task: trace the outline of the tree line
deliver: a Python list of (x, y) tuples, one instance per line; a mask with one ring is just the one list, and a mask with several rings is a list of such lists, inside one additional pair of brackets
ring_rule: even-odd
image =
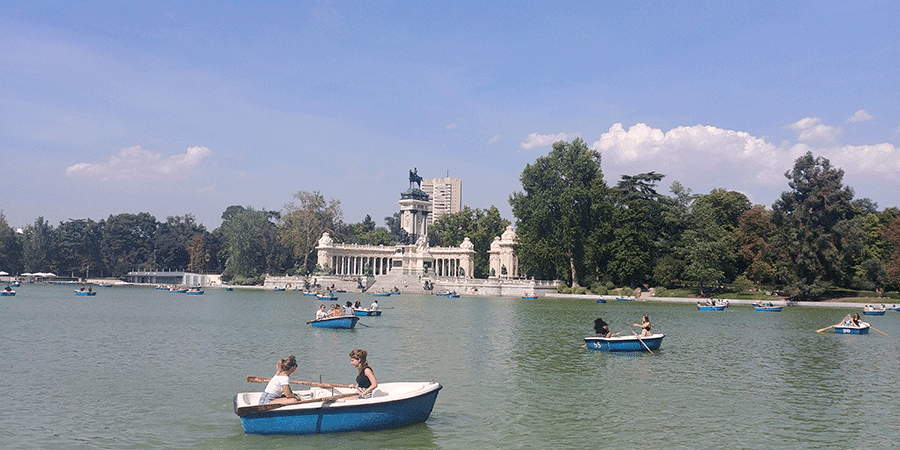
[[(366, 245), (391, 245), (408, 242), (408, 236), (400, 224), (400, 212), (384, 218), (385, 225), (380, 228), (368, 214), (360, 223), (344, 223), (339, 200), (325, 200), (320, 192), (300, 191), (280, 212), (233, 205), (223, 212), (221, 225), (210, 232), (191, 215), (168, 217), (161, 222), (149, 213), (122, 213), (97, 221), (90, 219), (67, 220), (54, 227), (41, 216), (19, 232), (10, 227), (4, 215), (0, 210), (0, 269), (12, 274), (35, 272), (52, 272), (60, 276), (76, 278), (101, 277), (122, 277), (130, 271), (183, 270), (199, 273), (221, 273), (225, 281), (237, 284), (260, 284), (266, 275), (305, 275), (324, 271), (317, 264), (315, 247), (323, 232), (329, 232), (335, 242)], [(467, 208), (436, 223), (430, 238), (432, 245), (458, 246), (467, 235), (474, 242), (476, 252), (486, 254), (493, 236), (499, 236), (510, 222), (500, 218), (497, 208), (484, 211)], [(485, 255), (476, 259), (476, 274), (486, 274), (488, 263)]]
[(743, 193), (718, 188), (705, 195), (693, 194), (678, 182), (672, 182), (669, 195), (660, 194), (658, 187), (665, 175), (653, 172), (622, 176), (615, 185), (607, 185), (602, 175), (600, 153), (587, 147), (580, 138), (570, 142), (556, 142), (549, 154), (526, 166), (521, 175), (522, 192), (514, 192), (509, 199), (516, 220), (521, 271), (539, 279), (562, 279), (572, 288), (590, 287), (595, 293), (605, 286), (629, 286), (690, 287), (704, 293), (724, 284), (773, 287), (798, 300), (818, 299), (837, 288), (883, 292), (900, 288), (900, 211), (895, 206), (878, 212), (877, 205), (867, 198), (855, 199), (853, 189), (843, 185), (843, 170), (832, 166), (828, 159), (807, 154), (797, 159), (792, 169), (785, 173), (789, 187), (770, 208), (752, 204)]

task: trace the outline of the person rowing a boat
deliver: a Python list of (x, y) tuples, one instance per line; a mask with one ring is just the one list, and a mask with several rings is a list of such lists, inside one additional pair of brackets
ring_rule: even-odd
[(634, 323), (633, 326), (636, 326), (642, 328), (642, 331), (640, 335), (642, 337), (650, 336), (651, 334), (652, 326), (649, 320), (648, 315), (643, 315), (641, 324)]
[(377, 388), (378, 384), (373, 371), (367, 362), (367, 351), (360, 349), (354, 349), (349, 354), (351, 363), (358, 371), (356, 379), (356, 386), (359, 392), (358, 398), (370, 398), (373, 391)]
[(297, 369), (297, 363), (294, 354), (280, 360), (276, 364), (277, 371), (275, 376), (271, 378), (260, 398), (260, 405), (270, 404), (288, 404), (297, 402), (298, 398), (292, 391), (290, 385), (289, 376)]
[(857, 327), (859, 328), (863, 326), (863, 323), (858, 313), (854, 313), (854, 314), (851, 320), (852, 325), (851, 326)]
[(601, 337), (611, 337), (612, 334), (609, 328), (607, 323), (601, 318), (597, 318), (594, 322), (594, 327), (596, 334), (596, 336)]
[(369, 308), (369, 310), (377, 310), (378, 308), (378, 304), (377, 299), (373, 301)]

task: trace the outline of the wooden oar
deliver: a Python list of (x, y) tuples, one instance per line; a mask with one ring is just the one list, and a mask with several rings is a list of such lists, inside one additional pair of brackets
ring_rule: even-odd
[(868, 325), (868, 327), (886, 336), (887, 336), (887, 333), (881, 331), (875, 328), (870, 325)]
[(338, 399), (353, 396), (358, 396), (359, 392), (354, 392), (352, 393), (342, 394), (314, 399), (305, 400), (284, 404), (275, 404), (255, 405), (237, 408), (236, 413), (239, 416), (255, 414), (280, 408), (286, 406), (309, 403), (314, 403), (319, 402), (326, 403), (335, 401)]
[[(312, 386), (324, 388), (353, 388), (356, 386), (339, 384), (329, 383), (323, 383), (307, 381), (293, 380), (288, 381), (293, 384)], [(246, 379), (247, 382), (260, 383), (267, 383), (272, 379), (270, 378), (254, 376), (247, 376)]]
[(837, 325), (833, 325), (829, 326), (815, 331), (818, 333), (828, 329), (831, 328), (835, 327)]
[(647, 350), (649, 353), (653, 354), (653, 353), (636, 332), (632, 329), (631, 330), (632, 332)]

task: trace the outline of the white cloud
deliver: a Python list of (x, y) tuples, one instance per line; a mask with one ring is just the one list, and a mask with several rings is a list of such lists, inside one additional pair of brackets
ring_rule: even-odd
[(494, 136), (488, 141), (489, 144), (497, 142), (500, 138), (500, 136), (499, 134)]
[[(639, 123), (626, 130), (618, 122), (590, 146), (601, 152), (605, 177), (610, 184), (616, 184), (619, 174), (633, 174), (653, 171), (667, 175), (660, 186), (667, 187), (675, 180), (698, 193), (705, 193), (716, 187), (743, 192), (767, 193), (750, 201), (770, 203), (779, 192), (789, 189), (784, 173), (792, 168), (796, 159), (809, 151), (815, 156), (828, 158), (833, 166), (842, 168), (845, 173), (844, 184), (851, 187), (871, 184), (894, 185), (900, 176), (900, 148), (888, 143), (869, 145), (815, 145), (805, 142), (773, 144), (745, 132), (700, 125), (673, 128), (667, 132)], [(816, 118), (809, 118), (788, 126), (802, 132), (822, 127), (831, 128)], [(860, 190), (859, 197), (872, 195)]]
[(458, 128), (458, 125), (455, 123), (450, 123), (446, 125), (445, 124), (445, 129), (450, 130), (452, 130)]
[(864, 110), (858, 110), (852, 117), (848, 119), (848, 122), (855, 122), (866, 121), (872, 119), (874, 116), (871, 115)]
[(579, 137), (581, 133), (560, 133), (552, 135), (542, 135), (535, 133), (530, 133), (526, 141), (521, 143), (521, 148), (524, 150), (528, 150), (539, 147), (549, 146), (558, 141), (567, 141), (575, 137)]
[(795, 130), (798, 134), (798, 141), (821, 145), (832, 145), (836, 144), (836, 140), (841, 131), (840, 127), (835, 127), (822, 124), (820, 118), (805, 118), (788, 126), (788, 128)]
[(102, 181), (139, 179), (146, 180), (175, 176), (189, 171), (199, 164), (202, 160), (213, 153), (207, 148), (198, 146), (188, 148), (185, 153), (164, 157), (160, 154), (147, 151), (138, 146), (123, 149), (104, 163), (78, 163), (66, 168), (66, 175), (79, 178), (89, 178)]

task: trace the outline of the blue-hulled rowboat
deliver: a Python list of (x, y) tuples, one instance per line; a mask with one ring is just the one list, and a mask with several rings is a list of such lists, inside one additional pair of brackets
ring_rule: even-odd
[(864, 322), (862, 327), (849, 326), (843, 325), (837, 325), (833, 327), (836, 333), (843, 334), (868, 334), (869, 329), (869, 325)]
[(697, 305), (698, 310), (703, 311), (722, 311), (727, 307), (724, 305)]
[(754, 306), (754, 307), (756, 311), (777, 312), (781, 312), (783, 307), (779, 306)]
[(525, 299), (536, 299), (539, 298), (535, 295), (527, 295), (520, 298)]
[(657, 350), (660, 346), (665, 334), (654, 334), (645, 337), (631, 336), (616, 336), (607, 338), (603, 337), (585, 337), (584, 340), (587, 348), (594, 350), (598, 350), (610, 352), (637, 352), (651, 350)]
[(95, 296), (97, 292), (93, 291), (74, 291), (76, 295), (83, 296)]
[(616, 301), (632, 301), (632, 299), (630, 298), (620, 297), (616, 297)]
[(190, 290), (185, 293), (188, 295), (203, 295), (205, 291), (201, 290)]
[(358, 316), (379, 316), (382, 314), (382, 310), (371, 310), (357, 309), (359, 310), (354, 310), (354, 313)]
[(387, 292), (384, 292), (380, 293), (374, 293), (371, 295), (378, 297), (387, 297), (391, 296), (391, 293)]
[(326, 388), (315, 387), (305, 391), (299, 391), (301, 403), (286, 405), (257, 405), (262, 392), (240, 393), (234, 397), (234, 411), (240, 417), (245, 434), (275, 434), (292, 435), (360, 431), (373, 431), (400, 427), (424, 422), (430, 417), (438, 393), (443, 387), (437, 382), (390, 382), (379, 384), (370, 398), (359, 399), (355, 394), (356, 390), (351, 388)]
[(310, 326), (321, 328), (344, 329), (353, 329), (358, 321), (359, 317), (355, 315), (353, 316), (344, 316), (320, 319), (307, 322)]
[(606, 303), (606, 300), (601, 298), (596, 301), (598, 303)]
[(873, 315), (880, 316), (885, 314), (886, 310), (884, 309), (871, 309), (869, 310), (864, 310), (863, 313), (865, 315)]
[(0, 290), (0, 296), (14, 296), (16, 295), (16, 291), (14, 290)]

